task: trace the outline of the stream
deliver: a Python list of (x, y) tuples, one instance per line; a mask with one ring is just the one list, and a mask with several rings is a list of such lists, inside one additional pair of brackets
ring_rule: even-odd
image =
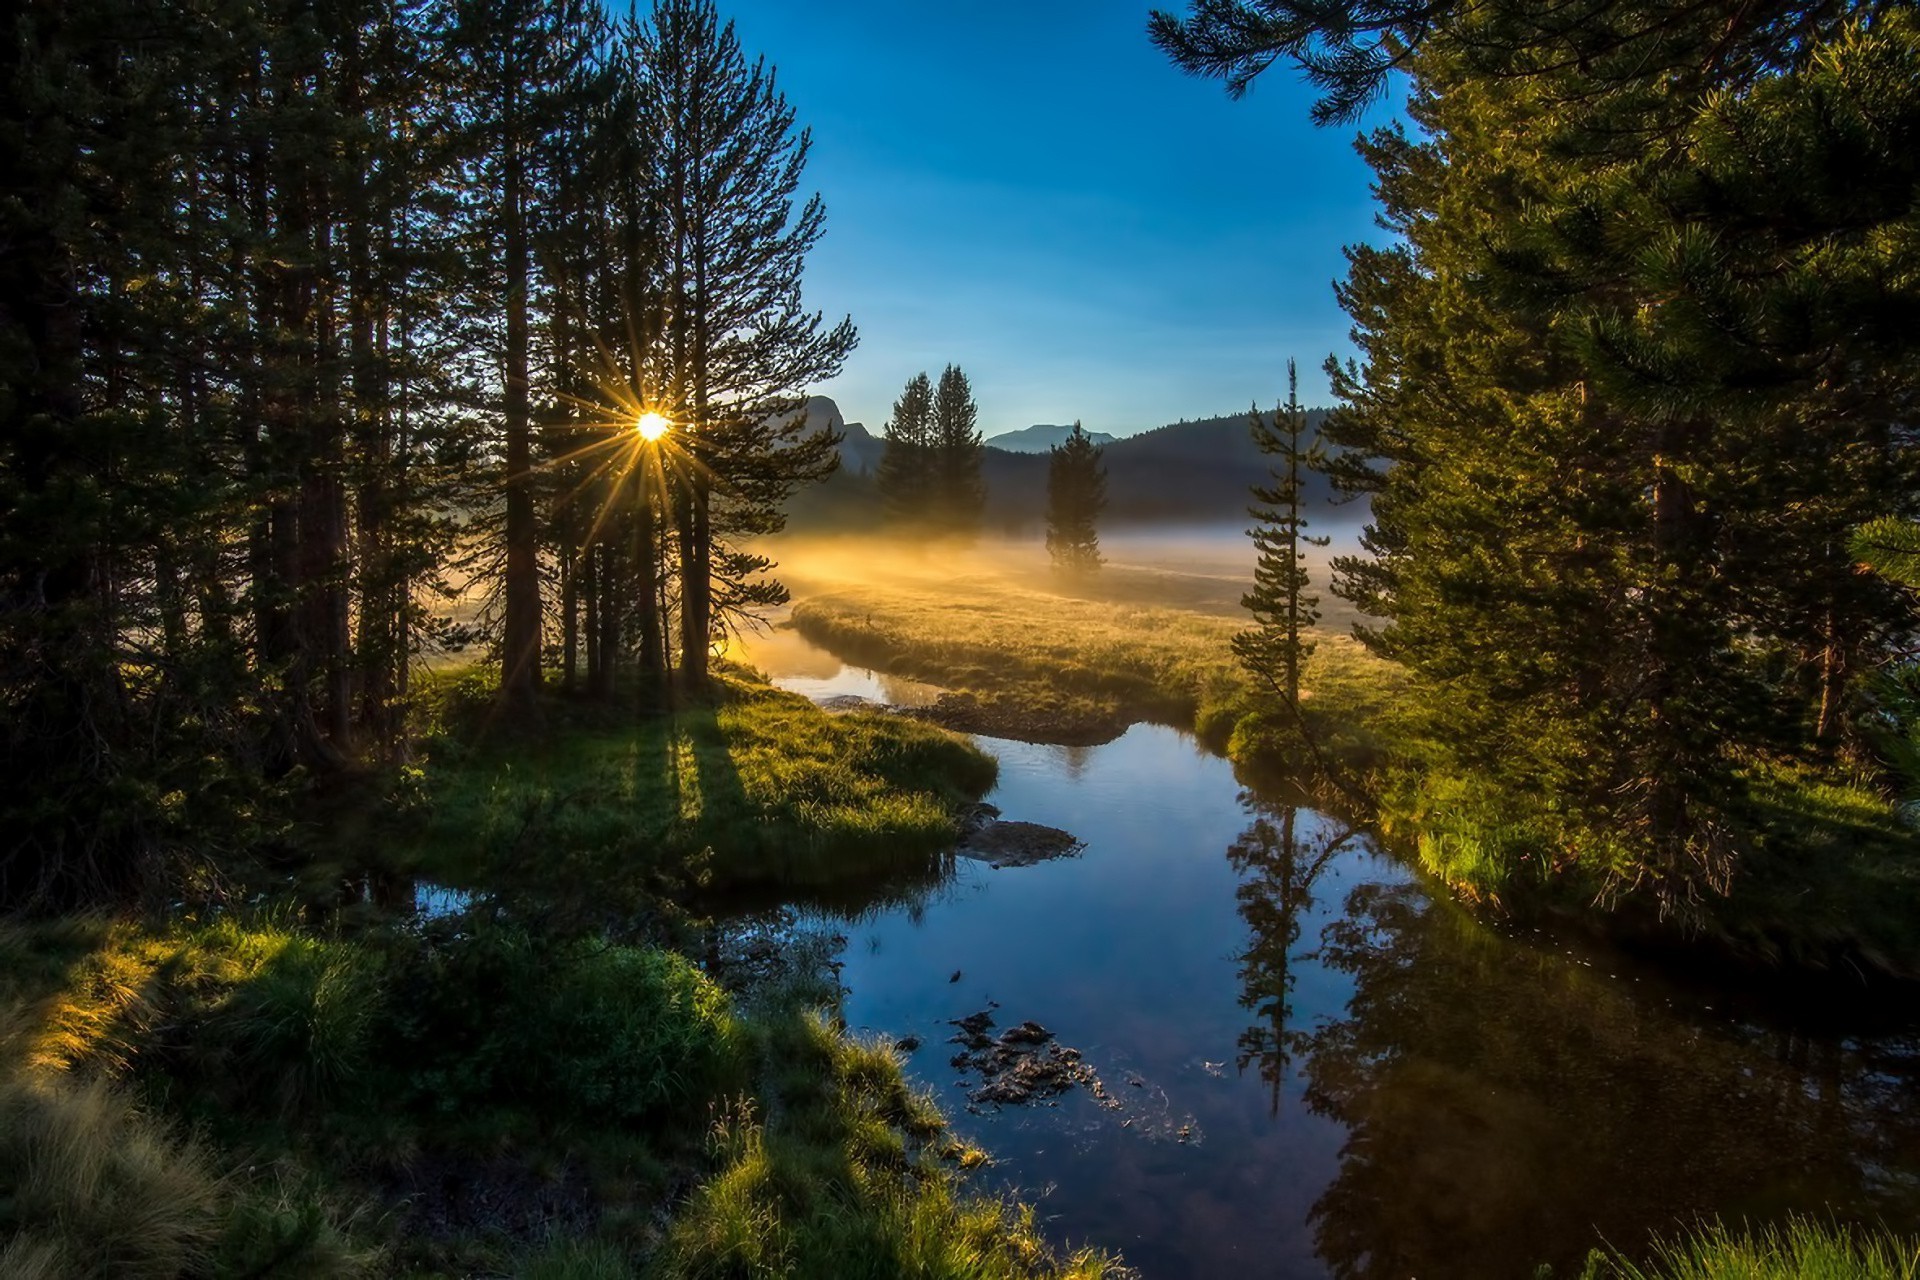
[[(841, 956), (849, 1027), (911, 1044), (908, 1071), (995, 1161), (975, 1182), (1032, 1201), (1055, 1242), (1115, 1249), (1145, 1277), (1531, 1277), (1542, 1263), (1572, 1275), (1589, 1249), (1606, 1243), (1631, 1251), (1708, 1213), (1735, 1224), (1799, 1212), (1920, 1229), (1920, 1029), (1911, 1018), (1872, 1025), (1829, 1001), (1787, 1009), (1673, 979), (1606, 949), (1477, 917), (1429, 889), (1408, 867), (1327, 817), (1264, 799), (1186, 734), (1143, 723), (1102, 747), (1067, 748), (980, 737), (1001, 768), (991, 801), (1009, 818), (1064, 828), (1085, 843), (1078, 856), (1005, 870), (962, 857), (940, 888), (905, 904), (803, 916), (847, 939)], [(1032, 1019), (1074, 1050), (1100, 1084), (1014, 1107), (972, 1102), (982, 1077), (956, 1056), (953, 1022), (984, 1011), (998, 1031)], [(930, 690), (854, 668), (785, 631), (750, 655), (777, 683), (822, 700), (850, 695), (897, 703), (928, 700)]]

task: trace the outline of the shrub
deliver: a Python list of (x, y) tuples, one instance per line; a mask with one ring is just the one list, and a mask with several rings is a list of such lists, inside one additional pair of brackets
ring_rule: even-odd
[(397, 963), (383, 1058), (398, 1072), (415, 1106), (453, 1115), (479, 1107), (521, 1108), (550, 1120), (593, 1122), (658, 1119), (678, 1103), (702, 1097), (737, 1071), (739, 1033), (727, 995), (682, 957), (651, 949), (586, 942), (546, 943), (512, 926), (491, 926), (471, 934), (433, 939)]

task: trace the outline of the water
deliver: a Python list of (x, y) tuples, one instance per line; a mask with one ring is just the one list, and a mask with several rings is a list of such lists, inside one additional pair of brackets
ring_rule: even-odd
[[(1525, 1277), (1541, 1262), (1567, 1267), (1603, 1241), (1631, 1249), (1702, 1214), (1765, 1220), (1795, 1209), (1920, 1228), (1920, 1036), (1911, 1022), (1865, 1030), (1815, 1012), (1749, 1008), (1707, 987), (1683, 987), (1610, 952), (1495, 927), (1434, 896), (1401, 864), (1321, 815), (1278, 807), (1244, 788), (1229, 766), (1175, 731), (1142, 724), (1104, 747), (1061, 748), (982, 738), (1002, 764), (994, 802), (1010, 817), (1066, 828), (1088, 843), (1080, 858), (999, 872), (966, 860), (929, 900), (843, 921), (847, 1020), (857, 1029), (924, 1041), (909, 1063), (967, 1135), (997, 1158), (987, 1180), (1036, 1200), (1055, 1240), (1116, 1248), (1148, 1277)], [(1083, 1053), (1121, 1105), (1110, 1112), (1076, 1090), (1052, 1107), (971, 1109), (950, 1059), (950, 1020), (989, 1007), (1000, 1027), (1035, 1018)], [(806, 689), (818, 697), (860, 691), (879, 679), (812, 651)]]

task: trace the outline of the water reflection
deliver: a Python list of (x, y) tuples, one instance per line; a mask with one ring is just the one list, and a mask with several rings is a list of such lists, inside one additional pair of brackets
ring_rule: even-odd
[[(819, 905), (849, 939), (841, 950), (848, 1022), (872, 1034), (923, 1040), (909, 1067), (998, 1162), (988, 1181), (1036, 1198), (1056, 1240), (1117, 1248), (1147, 1277), (1531, 1277), (1542, 1262), (1566, 1269), (1603, 1241), (1629, 1249), (1700, 1214), (1768, 1220), (1792, 1209), (1920, 1227), (1920, 1050), (1911, 1021), (1873, 1029), (1756, 1006), (1733, 1013), (1722, 992), (1685, 986), (1569, 940), (1515, 933), (1437, 897), (1365, 836), (1236, 780), (1231, 766), (1169, 729), (1139, 725), (1111, 744), (1074, 750), (981, 739), (1002, 764), (995, 802), (1011, 817), (1065, 828), (1088, 843), (1083, 858), (1000, 872), (966, 861), (886, 893)], [(1034, 1017), (1084, 1053), (1139, 1117), (1149, 1100), (1169, 1124), (1128, 1126), (1070, 1096), (1056, 1109), (970, 1112), (945, 1048), (949, 1020), (992, 1006), (1005, 1022)], [(1177, 1138), (1188, 1117), (1204, 1143)]]
[(1412, 884), (1363, 884), (1347, 893), (1342, 915), (1322, 929), (1316, 963), (1353, 976), (1353, 993), (1345, 1013), (1297, 1037), (1307, 1107), (1347, 1131), (1337, 1169), (1310, 1212), (1319, 1256), (1341, 1277), (1524, 1275), (1542, 1261), (1569, 1267), (1599, 1241), (1636, 1251), (1649, 1236), (1707, 1215), (1764, 1221), (1795, 1209), (1912, 1224), (1920, 1213), (1920, 1133), (1912, 1104), (1920, 1067), (1911, 1038), (1867, 1046), (1783, 1027), (1718, 1023), (1661, 998), (1647, 983), (1621, 982), (1556, 952), (1503, 937)]
[(1314, 885), (1333, 858), (1347, 848), (1359, 833), (1352, 827), (1331, 828), (1293, 805), (1279, 806), (1265, 813), (1258, 798), (1247, 793), (1241, 804), (1261, 814), (1227, 851), (1228, 862), (1241, 880), (1235, 896), (1250, 939), (1240, 956), (1241, 1005), (1259, 1018), (1238, 1036), (1236, 1066), (1243, 1074), (1252, 1066), (1269, 1088), (1269, 1116), (1278, 1116), (1287, 1069), (1303, 1035), (1289, 1028), (1296, 975), (1293, 966), (1306, 912), (1312, 908)]

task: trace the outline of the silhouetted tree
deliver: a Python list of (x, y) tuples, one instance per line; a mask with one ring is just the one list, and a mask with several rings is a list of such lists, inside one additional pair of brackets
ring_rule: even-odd
[(902, 526), (928, 525), (931, 521), (930, 505), (935, 494), (935, 469), (938, 453), (935, 444), (933, 414), (933, 387), (926, 373), (920, 372), (909, 379), (884, 428), (884, 444), (876, 478), (887, 520)]
[(1068, 572), (1083, 573), (1096, 570), (1103, 561), (1099, 551), (1097, 522), (1106, 502), (1102, 449), (1094, 445), (1078, 420), (1064, 443), (1051, 447), (1047, 480), (1046, 545), (1055, 567)]
[(837, 436), (806, 434), (805, 388), (836, 373), (858, 340), (850, 318), (825, 328), (821, 314), (800, 307), (805, 258), (824, 231), (825, 209), (817, 194), (797, 208), (794, 203), (811, 144), (763, 61), (748, 63), (731, 22), (722, 24), (711, 0), (658, 0), (642, 35), (646, 118), (655, 136), (656, 184), (667, 265), (667, 346), (679, 463), (674, 507), (680, 563), (681, 677), (694, 688), (706, 682), (710, 649), (727, 609), (773, 605), (786, 597), (779, 583), (755, 580), (772, 562), (737, 543), (783, 527), (782, 503), (797, 484), (824, 477), (837, 463)]
[(986, 494), (981, 468), (984, 449), (978, 422), (978, 410), (965, 375), (957, 366), (949, 364), (943, 372), (934, 393), (932, 420), (936, 520), (943, 530), (965, 536), (977, 535), (984, 514)]

